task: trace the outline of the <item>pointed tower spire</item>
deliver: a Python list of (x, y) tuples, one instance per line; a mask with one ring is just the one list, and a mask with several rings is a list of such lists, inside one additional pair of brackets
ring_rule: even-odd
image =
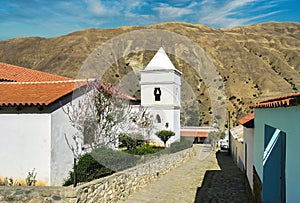
[(176, 69), (169, 58), (164, 49), (161, 47), (157, 52), (149, 63), (146, 67), (145, 70), (166, 70), (164, 69), (171, 70), (176, 70)]

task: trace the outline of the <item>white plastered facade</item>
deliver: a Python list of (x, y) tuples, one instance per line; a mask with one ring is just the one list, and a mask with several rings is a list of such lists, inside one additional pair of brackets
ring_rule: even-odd
[[(143, 71), (141, 71), (141, 105), (147, 109), (153, 117), (156, 129), (156, 131), (163, 130), (170, 130), (175, 132), (175, 136), (169, 139), (167, 145), (180, 140), (180, 99), (181, 77), (181, 72), (176, 69), (165, 52), (161, 47)], [(156, 136), (154, 135), (150, 138), (158, 142), (161, 140)]]

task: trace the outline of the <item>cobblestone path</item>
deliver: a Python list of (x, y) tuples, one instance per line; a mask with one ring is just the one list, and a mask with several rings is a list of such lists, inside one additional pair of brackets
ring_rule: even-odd
[(234, 164), (231, 158), (224, 152), (214, 153), (216, 152), (211, 152), (209, 145), (196, 145), (197, 155), (187, 162), (178, 167), (167, 174), (161, 177), (155, 182), (141, 189), (128, 198), (125, 202), (128, 203), (185, 203), (211, 202), (244, 202), (249, 202), (246, 191), (242, 173)]

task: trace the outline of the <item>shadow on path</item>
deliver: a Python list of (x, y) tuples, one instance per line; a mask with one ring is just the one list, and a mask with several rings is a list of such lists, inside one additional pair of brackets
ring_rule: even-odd
[(201, 187), (198, 187), (196, 194), (194, 203), (217, 202), (238, 202), (245, 203), (250, 202), (247, 195), (247, 191), (245, 185), (244, 175), (243, 174), (234, 163), (232, 159), (227, 152), (221, 151), (216, 153), (216, 157), (221, 170), (206, 170), (203, 181)]

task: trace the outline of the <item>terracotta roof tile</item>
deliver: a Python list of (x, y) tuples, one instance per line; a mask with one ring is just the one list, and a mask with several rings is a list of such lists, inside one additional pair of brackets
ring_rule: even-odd
[(56, 75), (39, 71), (21, 67), (5, 63), (0, 62), (0, 81), (6, 81), (13, 82), (11, 81), (18, 82), (30, 82), (49, 81), (56, 81), (73, 80), (70, 78)]
[[(88, 82), (94, 81), (94, 79), (84, 80), (77, 80), (70, 78), (64, 77), (29, 69), (0, 62), (0, 106), (12, 106), (27, 105), (32, 106), (41, 105), (48, 105), (60, 98), (66, 95), (83, 86), (88, 84)], [(110, 93), (117, 93), (116, 96), (123, 99), (132, 100), (136, 100), (136, 99), (125, 94), (117, 91), (112, 87), (106, 86), (100, 83), (100, 86)]]
[(48, 105), (60, 98), (72, 92), (76, 89), (88, 83), (85, 81), (73, 80), (71, 81), (64, 81), (42, 82), (8, 82), (0, 83), (0, 106), (11, 106), (28, 105), (28, 106), (35, 105), (33, 106), (40, 105)]
[(239, 120), (238, 122), (244, 126), (246, 127), (253, 128), (254, 126), (254, 113), (252, 113), (240, 119)]
[(258, 108), (273, 108), (286, 106), (290, 106), (299, 105), (300, 103), (300, 93), (295, 93), (291, 94), (274, 98), (263, 101), (257, 104), (251, 105), (251, 107)]

